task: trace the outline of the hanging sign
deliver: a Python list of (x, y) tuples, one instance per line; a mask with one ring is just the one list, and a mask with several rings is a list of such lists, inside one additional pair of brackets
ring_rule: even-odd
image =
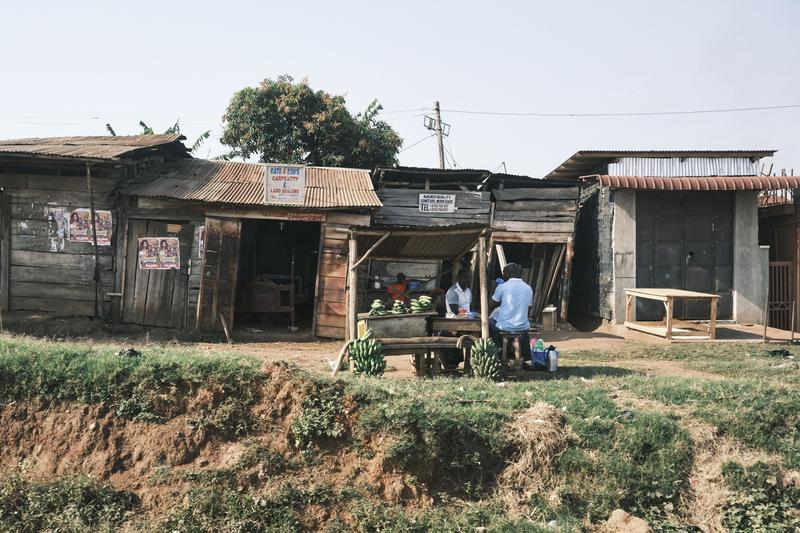
[(149, 270), (159, 270), (180, 269), (180, 252), (179, 239), (176, 237), (147, 237), (138, 239), (138, 252), (139, 268)]
[(265, 164), (265, 199), (267, 204), (292, 204), (303, 205), (306, 191), (306, 182), (305, 167), (300, 165)]
[[(74, 209), (69, 215), (68, 236), (68, 242), (82, 242), (93, 243), (92, 232), (91, 211), (87, 208)], [(95, 224), (97, 232), (97, 244), (100, 246), (111, 246), (112, 222), (112, 215), (111, 211), (103, 210), (95, 210)]]
[(454, 213), (456, 209), (456, 194), (429, 193), (419, 193), (419, 212), (424, 213)]

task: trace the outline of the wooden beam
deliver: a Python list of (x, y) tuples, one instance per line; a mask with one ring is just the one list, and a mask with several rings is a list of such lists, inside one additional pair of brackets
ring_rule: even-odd
[(496, 243), (495, 246), (501, 272), (504, 270), (507, 263), (503, 245), (500, 243)]
[(480, 305), (481, 310), (480, 314), (481, 324), (481, 336), (485, 339), (489, 338), (489, 319), (488, 298), (487, 275), (487, 240), (486, 236), (481, 235), (478, 240), (478, 256), (479, 278), (480, 294), (481, 298)]
[(572, 266), (574, 253), (573, 238), (571, 235), (568, 239), (566, 247), (566, 254), (564, 262), (564, 270), (561, 283), (561, 319), (565, 321), (567, 320), (568, 310), (570, 295), (570, 283), (572, 271)]
[[(417, 230), (392, 230), (393, 236), (425, 236), (448, 235), (457, 235), (474, 234), (476, 237), (484, 231), (484, 226), (468, 229), (435, 229), (427, 227), (422, 227)], [(359, 229), (351, 231), (352, 235), (380, 236), (384, 234), (386, 230), (378, 230), (380, 229), (370, 230)]]
[(392, 232), (388, 231), (382, 236), (365, 252), (363, 256), (354, 263), (350, 268), (355, 269), (365, 261), (380, 245), (383, 242), (389, 237), (391, 236)]
[(347, 317), (348, 339), (353, 340), (357, 338), (357, 307), (358, 281), (357, 271), (354, 265), (357, 252), (357, 241), (354, 234), (349, 241), (348, 266), (348, 298)]

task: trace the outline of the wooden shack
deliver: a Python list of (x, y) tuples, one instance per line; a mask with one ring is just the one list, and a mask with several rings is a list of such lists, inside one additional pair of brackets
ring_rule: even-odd
[[(372, 178), (382, 205), (373, 215), (373, 229), (401, 229), (481, 227), (491, 239), (491, 246), (487, 247), (487, 267), (491, 280), (500, 277), (504, 264), (513, 261), (523, 266), (523, 278), (536, 290), (532, 318), (538, 322), (545, 305), (554, 305), (565, 319), (567, 315), (571, 270), (572, 246), (580, 188), (575, 183), (538, 180), (525, 176), (492, 173), (486, 170), (472, 169), (443, 170), (412, 167), (401, 167), (389, 169), (378, 169)], [(472, 269), (474, 282), (478, 278), (476, 252), (474, 242), (454, 257), (447, 255), (429, 272), (436, 281), (424, 289), (449, 287), (459, 269)], [(379, 272), (382, 281), (399, 270), (406, 269), (411, 261), (404, 262), (398, 257), (385, 268), (386, 260), (369, 262), (360, 279), (373, 280)], [(381, 296), (380, 292), (366, 289), (358, 302), (361, 310), (372, 298)], [(494, 282), (490, 281), (490, 289), (494, 290)]]
[[(111, 317), (118, 309), (122, 278), (116, 253), (120, 243), (122, 222), (120, 195), (126, 185), (149, 168), (168, 160), (190, 157), (178, 134), (169, 135), (35, 138), (0, 141), (0, 302), (3, 312), (40, 313), (67, 316), (86, 316)], [(94, 244), (90, 231), (92, 209), (100, 222), (98, 246)]]
[[(267, 203), (265, 196), (265, 164), (190, 159), (170, 162), (151, 171), (143, 180), (143, 184), (130, 190), (126, 214), (129, 224), (126, 236), (125, 283), (123, 297), (123, 321), (147, 325), (222, 330), (245, 321), (258, 327), (265, 315), (284, 314), (290, 324), (308, 325), (318, 337), (345, 338), (347, 260), (346, 249), (350, 228), (369, 225), (371, 210), (381, 205), (374, 191), (368, 170), (304, 166), (305, 190), (301, 203)], [(162, 233), (181, 236), (181, 267), (173, 274), (137, 268), (137, 240)]]
[(490, 264), (497, 276), (506, 262), (518, 262), (523, 268), (523, 277), (534, 290), (534, 299), (531, 318), (538, 322), (546, 305), (557, 308), (560, 318), (567, 320), (575, 225), (580, 189), (574, 182), (533, 179), (527, 176), (503, 174), (492, 174), (481, 187), (490, 191), (494, 200), (491, 223), (492, 234), (491, 238), (496, 260)]

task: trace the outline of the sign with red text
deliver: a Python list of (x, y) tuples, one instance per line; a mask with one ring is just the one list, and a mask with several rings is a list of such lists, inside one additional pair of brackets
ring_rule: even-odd
[(306, 167), (298, 165), (266, 164), (265, 169), (265, 198), (266, 204), (279, 205), (303, 205), (306, 191)]

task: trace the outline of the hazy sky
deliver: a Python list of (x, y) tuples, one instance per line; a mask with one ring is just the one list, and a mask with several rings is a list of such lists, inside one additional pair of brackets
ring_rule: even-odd
[[(447, 110), (562, 113), (646, 112), (800, 104), (800, 1), (659, 1), (445, 2), (167, 1), (3, 2), (0, 41), (0, 138), (105, 134), (104, 123), (111, 122), (119, 134), (137, 132), (140, 117), (159, 130), (179, 119), (189, 139), (210, 128), (215, 140), (206, 144), (198, 156), (216, 155), (226, 150), (217, 141), (221, 131), (221, 115), (235, 90), (283, 74), (309, 79), (313, 87), (345, 95), (352, 112), (362, 111), (373, 98), (381, 100), (388, 119), (410, 145), (427, 135), (420, 111), (439, 100), (452, 130), (447, 144), (459, 167), (495, 169), (505, 160), (509, 172), (541, 177), (578, 149), (631, 148), (778, 148), (774, 166), (800, 169), (800, 108), (753, 112), (674, 116), (594, 118), (559, 118), (484, 116), (452, 113)], [(400, 153), (402, 165), (436, 166), (436, 143), (429, 139)]]

